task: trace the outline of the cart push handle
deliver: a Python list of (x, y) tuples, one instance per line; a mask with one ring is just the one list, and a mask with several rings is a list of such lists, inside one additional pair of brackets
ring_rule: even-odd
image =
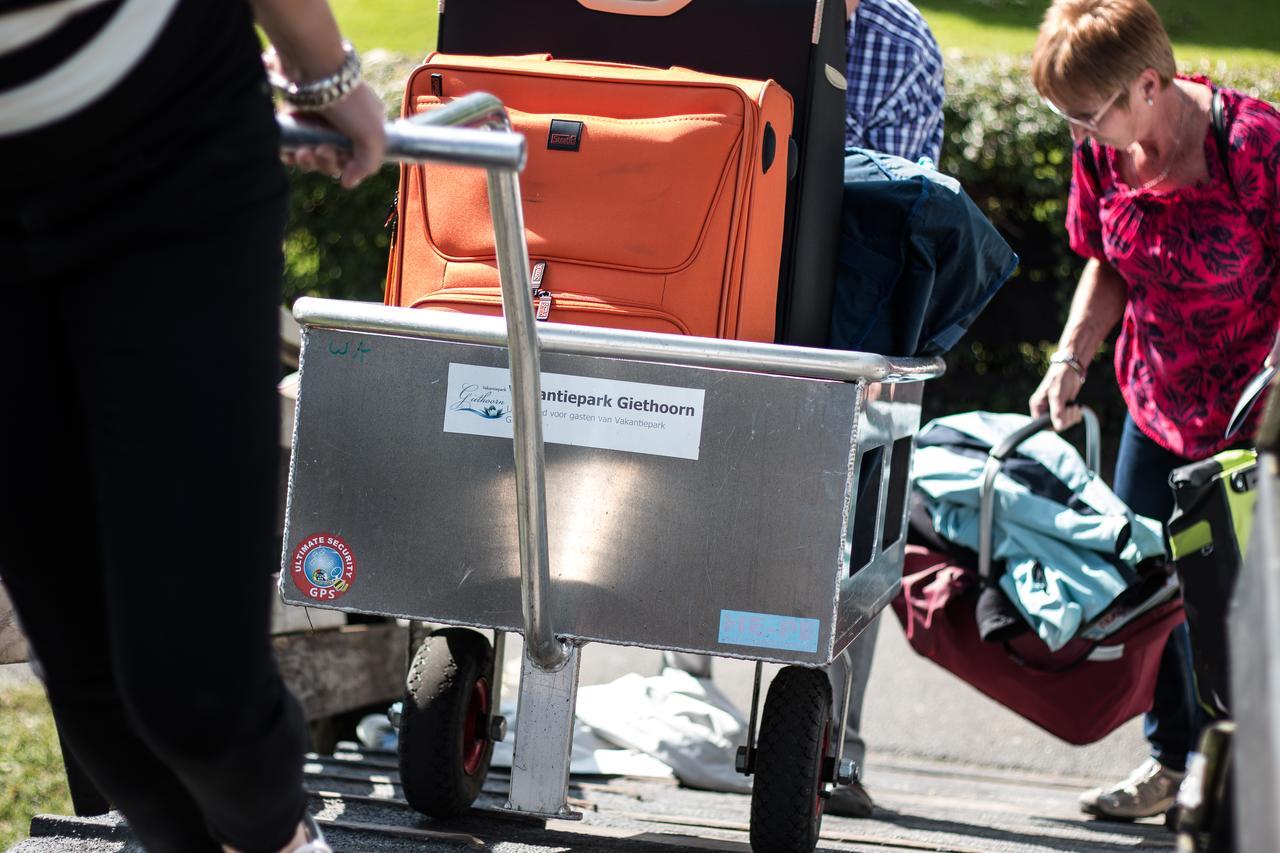
[[(497, 97), (478, 91), (441, 107), (414, 117), (386, 123), (386, 160), (407, 163), (442, 162), (494, 169), (523, 170), (527, 159), (527, 146), (523, 136), (514, 132), (496, 133), (479, 126), (510, 131), (505, 110)], [(279, 114), (277, 120), (281, 130), (282, 148), (291, 149), (305, 146), (328, 145), (343, 151), (351, 151), (351, 141), (337, 131), (323, 125), (298, 121), (294, 116)]]
[[(409, 163), (440, 162), (485, 168), (507, 336), (512, 389), (517, 516), (519, 531), (522, 603), (527, 654), (535, 665), (546, 671), (558, 671), (569, 658), (567, 646), (555, 636), (550, 616), (549, 591), (550, 586), (541, 412), (539, 343), (530, 299), (530, 271), (518, 177), (526, 162), (525, 137), (511, 132), (505, 109), (497, 98), (487, 93), (474, 93), (428, 113), (387, 124), (387, 159)], [(350, 141), (331, 129), (302, 124), (289, 116), (278, 116), (284, 148), (325, 144), (350, 151)]]
[[(985, 583), (991, 579), (992, 546), (994, 515), (995, 480), (1003, 462), (1024, 442), (1032, 436), (1051, 426), (1051, 416), (1047, 413), (1033, 419), (1023, 427), (1008, 436), (991, 450), (984, 467), (980, 498), (978, 569), (979, 576)], [(1082, 419), (1085, 429), (1085, 461), (1089, 471), (1096, 476), (1100, 469), (1100, 425), (1095, 413), (1089, 406), (1081, 406)]]

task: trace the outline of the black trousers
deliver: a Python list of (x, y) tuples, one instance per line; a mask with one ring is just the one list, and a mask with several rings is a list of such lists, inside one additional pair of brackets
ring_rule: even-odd
[[(1207, 721), (1196, 697), (1194, 670), (1189, 630), (1184, 622), (1172, 631), (1162, 654), (1153, 696), (1153, 708), (1144, 716), (1144, 733), (1151, 746), (1151, 753), (1162, 765), (1179, 772), (1185, 771), (1188, 753), (1196, 749), (1203, 728)], [(1130, 416), (1126, 416), (1116, 463), (1114, 492), (1135, 512), (1162, 522), (1168, 521), (1175, 504), (1168, 478), (1173, 470), (1192, 461), (1170, 452), (1142, 433)]]
[(280, 564), (275, 535), (278, 440), (278, 315), (284, 195), (279, 163), (253, 155), (262, 181), (238, 181), (257, 190), (231, 199), (220, 193), (216, 171), (200, 186), (182, 150), (172, 169), (182, 193), (164, 185), (171, 166), (147, 160), (134, 170), (104, 170), (99, 188), (83, 181), (58, 192), (0, 199), (0, 318), (6, 356), (0, 375), (0, 571), (28, 637), (64, 741), (149, 851), (217, 851), (219, 841), (247, 851), (277, 850), (288, 842), (306, 806), (301, 779), (306, 733), (300, 709), (281, 681), (269, 644), (270, 570)]

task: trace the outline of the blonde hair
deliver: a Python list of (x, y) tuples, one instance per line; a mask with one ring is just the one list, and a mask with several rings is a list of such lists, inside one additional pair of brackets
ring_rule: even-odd
[[(1059, 105), (1069, 108), (1103, 99), (1123, 89), (1145, 69), (1152, 68), (1159, 74), (1162, 86), (1168, 86), (1177, 71), (1170, 42), (1157, 13), (1147, 0), (1055, 0), (1046, 13), (1040, 28), (1032, 60), (1032, 80), (1039, 93)], [(1123, 93), (1116, 103), (1127, 104), (1127, 96)]]

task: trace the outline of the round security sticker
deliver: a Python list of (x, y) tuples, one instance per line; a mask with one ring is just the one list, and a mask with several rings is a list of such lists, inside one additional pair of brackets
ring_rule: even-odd
[(297, 545), (293, 552), (291, 563), (291, 572), (296, 587), (309, 598), (321, 602), (334, 601), (350, 590), (356, 575), (356, 561), (350, 548), (340, 536), (322, 533), (310, 536)]

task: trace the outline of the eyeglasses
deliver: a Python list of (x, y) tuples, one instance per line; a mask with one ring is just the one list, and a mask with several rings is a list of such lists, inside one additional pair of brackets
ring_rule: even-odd
[(1124, 92), (1124, 89), (1118, 91), (1099, 109), (1091, 115), (1085, 116), (1075, 116), (1067, 114), (1057, 107), (1053, 102), (1047, 98), (1043, 100), (1050, 110), (1068, 122), (1090, 132), (1097, 132), (1100, 124), (1106, 114)]

